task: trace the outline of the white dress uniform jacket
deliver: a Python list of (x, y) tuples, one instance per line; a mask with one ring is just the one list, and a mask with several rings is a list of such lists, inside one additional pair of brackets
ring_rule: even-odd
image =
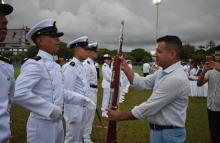
[[(86, 72), (82, 62), (75, 58), (74, 57), (71, 61), (65, 64), (63, 73), (64, 75), (64, 85), (65, 89), (67, 89), (76, 92), (85, 96), (88, 96), (89, 94), (89, 85), (86, 76)], [(85, 126), (83, 121), (85, 116), (85, 111), (86, 109), (80, 106), (76, 105), (68, 104), (64, 104), (64, 113), (66, 122), (67, 130), (66, 136), (65, 139), (65, 143), (78, 143), (82, 141), (83, 130)]]
[(63, 143), (64, 139), (63, 134), (63, 129), (62, 122), (61, 118), (62, 112), (61, 112), (60, 117), (51, 118), (51, 116), (54, 111), (62, 111), (64, 101), (68, 103), (75, 104), (79, 104), (83, 96), (79, 94), (65, 90), (64, 91), (63, 84), (63, 77), (61, 71), (61, 69), (59, 65), (53, 61), (53, 56), (41, 50), (39, 50), (37, 56), (42, 57), (38, 60), (30, 59), (25, 62), (21, 68), (21, 73), (17, 79), (15, 89), (15, 93), (13, 101), (31, 111), (28, 121), (27, 126), (27, 143)]
[[(84, 66), (86, 70), (86, 75), (88, 82), (90, 86), (89, 90), (89, 94), (88, 96), (96, 105), (97, 103), (97, 92), (98, 88), (97, 83), (97, 72), (96, 68), (95, 63), (91, 58), (87, 58), (84, 62)], [(86, 110), (85, 121), (85, 129), (83, 133), (84, 141), (87, 143), (92, 143), (90, 137), (92, 130), (92, 126), (95, 116), (95, 111), (97, 110), (93, 109), (95, 110)]]
[(87, 58), (84, 63), (84, 66), (86, 70), (86, 77), (89, 83), (90, 89), (89, 87), (90, 91), (88, 97), (93, 100), (94, 103), (97, 103), (97, 91), (98, 87), (97, 78), (97, 72), (96, 68), (95, 63), (91, 58)]
[(13, 65), (10, 64), (5, 61), (1, 60), (0, 61), (0, 143), (6, 140), (10, 137), (10, 128), (9, 121), (10, 123), (9, 109), (11, 98), (14, 94), (14, 70)]

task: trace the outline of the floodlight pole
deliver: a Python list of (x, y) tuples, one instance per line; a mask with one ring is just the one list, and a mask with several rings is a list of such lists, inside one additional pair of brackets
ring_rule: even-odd
[(159, 22), (159, 4), (161, 4), (162, 0), (153, 0), (153, 2), (156, 6), (156, 33), (155, 37), (157, 40), (158, 36), (158, 32)]

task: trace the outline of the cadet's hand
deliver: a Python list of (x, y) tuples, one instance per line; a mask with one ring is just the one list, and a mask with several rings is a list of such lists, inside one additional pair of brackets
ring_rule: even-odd
[(109, 112), (107, 113), (109, 120), (119, 121), (120, 119), (120, 115), (122, 114), (118, 111), (113, 110), (109, 109), (107, 109), (105, 110)]
[(61, 108), (57, 106), (57, 107), (54, 108), (50, 115), (50, 117), (52, 120), (61, 119), (62, 117), (62, 109)]
[(80, 102), (80, 105), (84, 107), (88, 107), (87, 108), (92, 110), (96, 108), (96, 104), (90, 99), (87, 97), (83, 97)]

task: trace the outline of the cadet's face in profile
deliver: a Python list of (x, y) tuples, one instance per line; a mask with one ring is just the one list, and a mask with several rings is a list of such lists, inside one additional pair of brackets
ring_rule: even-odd
[(168, 67), (169, 65), (170, 67), (170, 55), (171, 57), (170, 52), (166, 47), (166, 43), (164, 42), (160, 42), (158, 43), (157, 43), (155, 56), (156, 60), (156, 64), (160, 66), (164, 69)]
[(89, 57), (94, 60), (96, 60), (98, 57), (98, 52), (93, 51), (89, 51)]
[(77, 54), (78, 52), (78, 58), (79, 56), (80, 60), (85, 60), (88, 56), (88, 50), (85, 48), (80, 47), (76, 50), (78, 50)]
[(104, 62), (109, 65), (111, 64), (111, 59), (105, 59)]
[(55, 36), (43, 36), (41, 37), (42, 39), (43, 44), (46, 49), (47, 52), (51, 54), (53, 54), (57, 52), (59, 50), (60, 46), (60, 42), (59, 37)]
[(97, 52), (93, 51), (92, 54), (95, 61), (98, 57), (98, 50)]
[(5, 16), (0, 16), (0, 42), (3, 42), (5, 40), (7, 33), (7, 24), (8, 22)]

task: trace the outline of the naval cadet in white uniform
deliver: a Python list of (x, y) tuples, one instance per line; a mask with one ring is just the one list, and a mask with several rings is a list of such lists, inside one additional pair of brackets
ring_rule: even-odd
[[(86, 77), (86, 72), (83, 63), (86, 58), (88, 58), (88, 37), (86, 36), (82, 36), (68, 43), (68, 47), (72, 49), (73, 51), (73, 59), (64, 65), (63, 73), (64, 75), (64, 87), (69, 90), (76, 92), (85, 96), (86, 97), (88, 97), (89, 93), (89, 85), (88, 81)], [(83, 133), (85, 125), (84, 121), (86, 108), (76, 105), (69, 104), (65, 104), (64, 107), (64, 112), (66, 124), (66, 132), (65, 143), (76, 143), (85, 142), (84, 138), (83, 137)]]
[(102, 107), (101, 106), (102, 115), (103, 117), (107, 117), (107, 113), (106, 109), (107, 109), (109, 105), (110, 93), (110, 87), (112, 74), (111, 63), (111, 59), (110, 55), (106, 54), (104, 56), (103, 55), (104, 63), (102, 67), (102, 73), (103, 77), (102, 84), (103, 92)]
[[(89, 44), (88, 56), (90, 56), (84, 61), (84, 65), (86, 69), (86, 76), (89, 83), (90, 88), (89, 89), (89, 96), (88, 96), (96, 105), (97, 103), (97, 93), (98, 89), (97, 76), (97, 72), (96, 68), (95, 61), (98, 57), (98, 43), (96, 42)], [(90, 135), (91, 135), (92, 130), (92, 126), (95, 116), (96, 109), (92, 110), (86, 110), (85, 122), (85, 126), (83, 134), (84, 140), (85, 143), (92, 143)]]
[(33, 41), (39, 49), (39, 51), (36, 57), (32, 59), (28, 59), (21, 67), (21, 73), (16, 81), (15, 88), (15, 93), (13, 101), (23, 107), (31, 111), (27, 124), (27, 143), (64, 143), (64, 132), (62, 122), (62, 111), (64, 102), (71, 104), (79, 104), (83, 107), (89, 103), (94, 103), (89, 99), (85, 97), (80, 94), (69, 91), (64, 89), (63, 82), (63, 78), (60, 67), (53, 59), (52, 54), (56, 53), (59, 49), (60, 43), (59, 36), (60, 38), (63, 34), (62, 32), (58, 32), (54, 20), (50, 19), (46, 19), (33, 26), (29, 31), (26, 36), (28, 41)]
[[(11, 133), (10, 130), (10, 123), (9, 125), (10, 120), (9, 109), (11, 98), (13, 96), (14, 92), (14, 70), (13, 66), (8, 58), (5, 57), (0, 55), (0, 143), (6, 143), (9, 138)], [(11, 5), (7, 4), (5, 4), (0, 0), (0, 42), (2, 42), (5, 40), (7, 32), (7, 25), (8, 21), (7, 20), (6, 15), (10, 14), (13, 10), (13, 8)]]

